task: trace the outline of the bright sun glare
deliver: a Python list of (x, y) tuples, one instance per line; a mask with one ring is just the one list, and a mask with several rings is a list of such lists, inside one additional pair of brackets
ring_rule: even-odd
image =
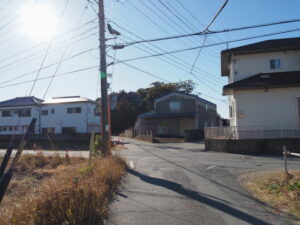
[(22, 25), (22, 31), (31, 37), (32, 37), (36, 39), (48, 39), (54, 34), (56, 26), (58, 21), (54, 11), (49, 5), (41, 3), (37, 4), (27, 4), (22, 7), (20, 13), (20, 17)]

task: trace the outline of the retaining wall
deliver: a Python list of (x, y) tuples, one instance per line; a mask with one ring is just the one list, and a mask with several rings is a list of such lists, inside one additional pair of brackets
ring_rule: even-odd
[(247, 154), (278, 154), (282, 155), (283, 149), (283, 145), (286, 145), (288, 151), (300, 153), (300, 138), (279, 138), (275, 139), (219, 139), (205, 139), (205, 148), (207, 151), (226, 152), (230, 153)]

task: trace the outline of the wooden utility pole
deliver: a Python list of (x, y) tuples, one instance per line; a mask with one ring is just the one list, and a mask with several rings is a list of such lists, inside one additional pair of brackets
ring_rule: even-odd
[(100, 54), (100, 67), (101, 89), (101, 123), (102, 149), (102, 153), (105, 157), (108, 153), (109, 143), (109, 132), (108, 113), (107, 82), (106, 60), (106, 52), (105, 25), (104, 4), (104, 0), (99, 0), (99, 16), (98, 14), (99, 20), (99, 40), (100, 46), (99, 44)]

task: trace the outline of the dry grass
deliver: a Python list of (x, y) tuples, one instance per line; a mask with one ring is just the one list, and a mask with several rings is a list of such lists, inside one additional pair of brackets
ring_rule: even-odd
[(289, 171), (293, 176), (287, 184), (285, 181), (285, 175), (283, 171), (276, 171), (274, 172), (268, 172), (256, 174), (252, 174), (249, 178), (248, 176), (244, 183), (245, 187), (249, 190), (260, 200), (272, 206), (278, 212), (288, 215), (292, 221), (296, 224), (300, 224), (300, 171)]
[[(10, 185), (10, 191), (12, 192), (5, 197), (0, 213), (0, 224), (4, 225), (94, 225), (103, 224), (103, 220), (108, 217), (108, 205), (114, 193), (117, 189), (125, 172), (125, 162), (118, 157), (111, 156), (106, 158), (98, 158), (93, 161), (93, 166), (87, 166), (86, 162), (76, 159), (74, 164), (71, 157), (68, 163), (64, 159), (57, 156), (50, 158), (46, 157), (47, 164), (43, 156), (37, 159), (23, 159), (20, 168), (21, 173), (24, 168), (32, 173), (24, 179), (15, 179)], [(36, 173), (43, 178), (39, 183), (39, 178), (36, 178)]]

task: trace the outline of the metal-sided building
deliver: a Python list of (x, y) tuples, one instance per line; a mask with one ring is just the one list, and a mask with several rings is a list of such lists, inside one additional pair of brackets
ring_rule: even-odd
[(178, 92), (174, 92), (156, 99), (154, 103), (154, 110), (147, 112), (143, 114), (139, 115), (137, 121), (135, 125), (135, 130), (140, 131), (147, 131), (151, 130), (154, 136), (184, 137), (186, 131), (191, 130), (202, 130), (208, 126), (219, 126), (219, 118), (217, 112), (217, 108), (215, 104), (210, 102), (195, 95), (187, 94)]

